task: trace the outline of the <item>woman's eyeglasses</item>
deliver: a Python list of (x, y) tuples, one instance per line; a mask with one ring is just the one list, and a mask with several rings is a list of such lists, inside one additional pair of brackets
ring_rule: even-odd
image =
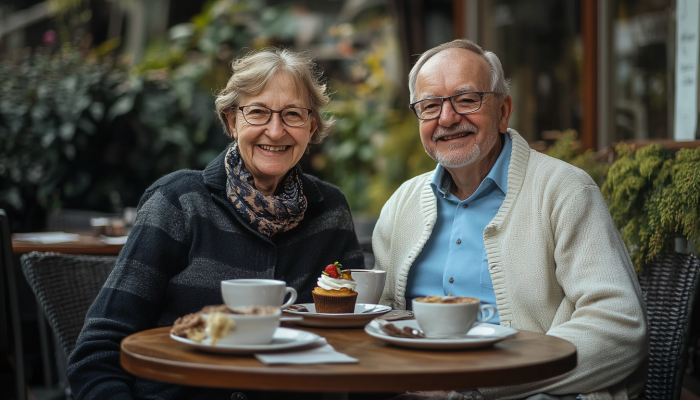
[(296, 127), (303, 126), (308, 120), (312, 110), (310, 109), (295, 107), (286, 108), (281, 110), (273, 110), (267, 107), (255, 105), (239, 106), (238, 108), (247, 122), (252, 125), (263, 125), (268, 123), (274, 113), (279, 113), (284, 124), (291, 127)]

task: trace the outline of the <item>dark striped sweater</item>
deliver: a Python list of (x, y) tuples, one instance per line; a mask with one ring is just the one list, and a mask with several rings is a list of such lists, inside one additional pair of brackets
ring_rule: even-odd
[[(233, 390), (211, 390), (173, 385), (133, 376), (122, 369), (119, 363), (119, 342), (129, 334), (154, 327), (169, 326), (180, 316), (200, 310), (204, 305), (221, 304), (220, 281), (237, 278), (264, 278), (284, 280), (298, 291), (298, 303), (312, 302), (311, 293), (324, 266), (339, 260), (346, 268), (364, 268), (362, 253), (356, 237), (347, 201), (338, 188), (305, 174), (301, 174), (303, 189), (308, 201), (308, 207), (302, 222), (292, 230), (266, 238), (250, 227), (237, 213), (225, 192), (226, 177), (223, 152), (202, 171), (183, 170), (168, 175), (155, 182), (145, 193), (140, 202), (136, 222), (110, 276), (89, 310), (76, 347), (69, 357), (68, 378), (75, 399), (127, 399), (134, 398), (163, 399), (187, 398), (230, 399)], [(248, 393), (248, 399), (259, 397)]]

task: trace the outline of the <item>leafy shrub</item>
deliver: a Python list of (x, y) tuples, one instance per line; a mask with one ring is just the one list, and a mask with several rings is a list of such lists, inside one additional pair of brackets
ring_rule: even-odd
[(700, 156), (700, 148), (690, 149), (682, 149), (677, 154), (657, 144), (641, 148), (635, 151), (631, 145), (620, 144), (615, 149), (620, 158), (611, 166), (602, 190), (613, 219), (630, 251), (632, 260), (638, 272), (642, 270), (644, 265), (657, 257), (661, 253), (673, 250), (673, 241), (678, 235), (692, 240), (697, 244), (700, 233)]
[(598, 155), (591, 149), (581, 152), (579, 148), (578, 135), (576, 131), (570, 129), (562, 132), (554, 143), (546, 150), (545, 154), (569, 163), (586, 171), (600, 187), (603, 183), (609, 168), (609, 163), (600, 160)]
[(53, 55), (40, 49), (18, 61), (3, 61), (0, 65), (0, 89), (4, 95), (0, 99), (0, 206), (10, 211), (14, 230), (28, 230), (42, 228), (46, 210), (64, 207), (116, 211), (123, 205), (135, 205), (143, 191), (155, 180), (167, 173), (180, 168), (201, 168), (223, 149), (227, 140), (214, 120), (213, 97), (201, 89), (193, 88), (187, 92), (189, 103), (183, 101), (174, 88), (176, 84), (156, 74), (132, 75), (126, 68), (109, 61), (100, 61), (66, 48)]

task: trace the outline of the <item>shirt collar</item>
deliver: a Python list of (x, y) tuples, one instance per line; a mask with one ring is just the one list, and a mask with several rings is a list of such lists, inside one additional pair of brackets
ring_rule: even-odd
[[(512, 140), (507, 133), (503, 135), (504, 142), (503, 148), (496, 162), (485, 178), (484, 180), (488, 179), (494, 182), (503, 193), (507, 194), (507, 182), (508, 168), (510, 163), (512, 148)], [(439, 192), (444, 199), (449, 196), (452, 179), (449, 173), (442, 165), (438, 164), (435, 171), (433, 178), (430, 184), (436, 196)]]

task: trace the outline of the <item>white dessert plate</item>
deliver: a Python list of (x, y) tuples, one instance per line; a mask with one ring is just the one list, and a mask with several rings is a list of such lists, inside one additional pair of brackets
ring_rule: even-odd
[(304, 317), (303, 320), (295, 322), (300, 325), (315, 327), (328, 327), (332, 328), (351, 327), (362, 327), (369, 323), (372, 319), (391, 311), (391, 307), (382, 305), (359, 303), (355, 304), (355, 308), (354, 313), (340, 313), (336, 314), (322, 313), (316, 313), (315, 303), (298, 304), (307, 308), (308, 312), (284, 310), (284, 312)]
[(201, 350), (211, 352), (233, 354), (247, 354), (278, 351), (291, 349), (306, 346), (322, 339), (321, 337), (313, 333), (286, 328), (279, 327), (274, 332), (272, 343), (259, 345), (241, 345), (219, 344), (212, 346), (209, 337), (200, 343), (195, 342), (188, 339), (172, 335), (169, 336), (175, 340)]
[[(514, 329), (498, 325), (486, 323), (481, 323), (476, 325), (462, 338), (442, 338), (438, 339), (426, 338), (403, 338), (391, 336), (383, 332), (375, 321), (365, 327), (365, 332), (376, 338), (398, 346), (423, 349), (460, 349), (486, 347), (519, 333)], [(416, 329), (420, 329), (416, 320), (406, 320), (402, 321), (392, 321), (393, 324), (399, 328), (407, 326)]]

